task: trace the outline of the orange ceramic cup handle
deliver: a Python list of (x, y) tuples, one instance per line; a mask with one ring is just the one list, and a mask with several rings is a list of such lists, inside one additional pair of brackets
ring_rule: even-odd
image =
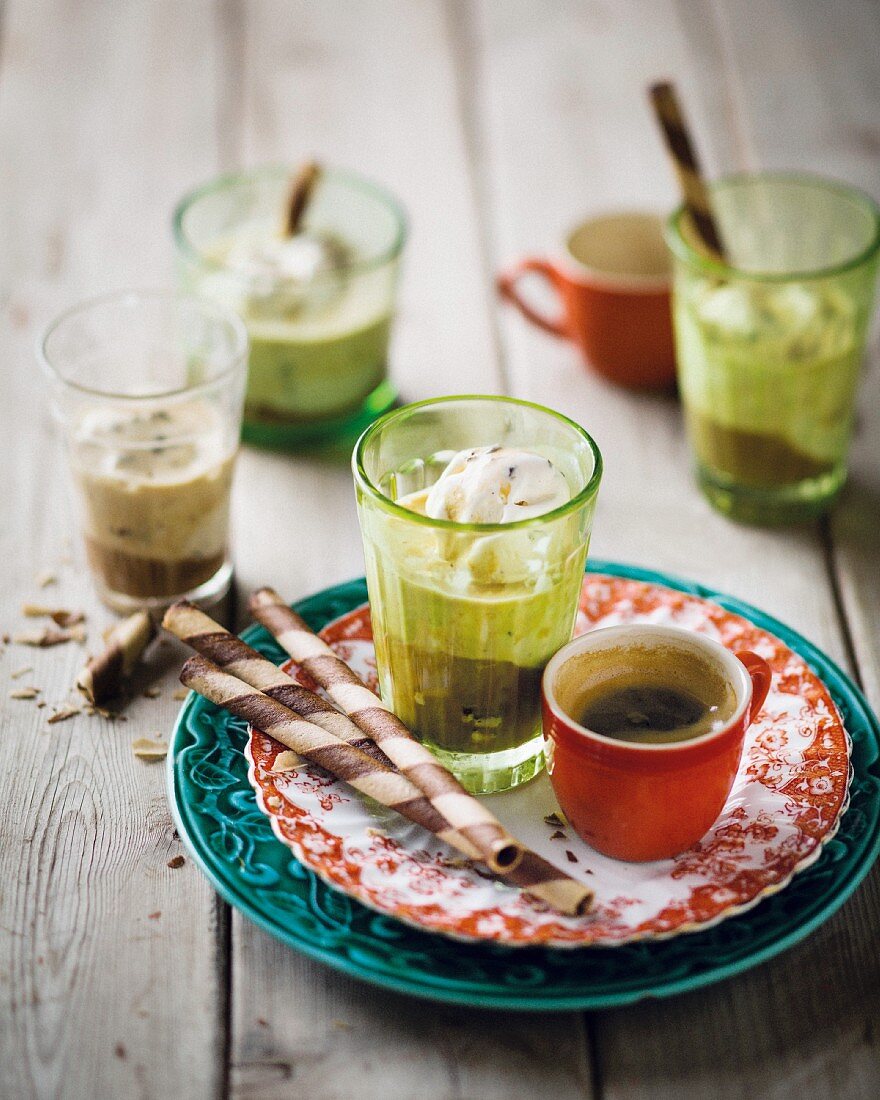
[(525, 317), (539, 327), (554, 335), (562, 337), (569, 336), (562, 314), (556, 319), (548, 317), (534, 308), (518, 293), (517, 284), (524, 274), (533, 273), (542, 275), (553, 288), (557, 290), (557, 274), (553, 266), (546, 261), (538, 258), (525, 258), (515, 263), (510, 269), (498, 275), (497, 282), (498, 290), (502, 297), (516, 306)]
[(771, 684), (772, 672), (766, 660), (754, 653), (749, 651), (736, 652), (736, 656), (745, 667), (752, 681), (752, 694), (748, 723), (749, 727), (754, 721), (763, 706)]

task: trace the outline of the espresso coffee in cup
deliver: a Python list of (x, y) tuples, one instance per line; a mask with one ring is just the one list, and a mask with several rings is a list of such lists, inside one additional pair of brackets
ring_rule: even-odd
[(762, 708), (771, 680), (771, 670), (764, 658), (748, 651), (733, 653), (711, 638), (675, 626), (635, 623), (591, 630), (560, 649), (548, 663), (541, 681), (548, 771), (559, 805), (576, 833), (596, 850), (614, 858), (632, 861), (666, 859), (686, 850), (704, 836), (721, 813), (738, 771), (746, 732)]
[(684, 663), (676, 649), (629, 647), (583, 653), (572, 673), (577, 679), (570, 687), (569, 712), (580, 724), (595, 733), (621, 741), (643, 744), (660, 744), (690, 740), (721, 729), (733, 714), (737, 703), (736, 692), (714, 664), (694, 656)]

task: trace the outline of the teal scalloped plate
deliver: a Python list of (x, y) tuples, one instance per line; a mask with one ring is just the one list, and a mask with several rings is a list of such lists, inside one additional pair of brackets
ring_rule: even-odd
[[(645, 941), (573, 951), (462, 943), (420, 931), (374, 912), (328, 886), (294, 859), (289, 849), (276, 839), (249, 783), (244, 752), (246, 725), (192, 694), (182, 708), (172, 736), (168, 760), (168, 794), (176, 825), (192, 856), (224, 899), (254, 922), (293, 948), (338, 970), (380, 986), (426, 998), (463, 1005), (528, 1010), (592, 1009), (627, 1004), (646, 997), (662, 997), (705, 986), (746, 970), (786, 950), (816, 929), (850, 897), (880, 852), (880, 725), (856, 686), (827, 656), (790, 628), (739, 600), (670, 576), (598, 560), (588, 570), (664, 585), (711, 600), (772, 632), (803, 657), (828, 686), (852, 737), (852, 778), (849, 809), (819, 859), (781, 891), (766, 898), (750, 911), (701, 932), (662, 941)], [(295, 606), (315, 630), (366, 600), (365, 582), (360, 579), (319, 593)], [(278, 664), (286, 657), (264, 629), (254, 626), (242, 636)]]

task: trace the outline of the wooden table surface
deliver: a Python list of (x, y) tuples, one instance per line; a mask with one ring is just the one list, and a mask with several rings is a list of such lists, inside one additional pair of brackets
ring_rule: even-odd
[[(79, 0), (5, 0), (0, 6), (0, 160), (3, 500), (0, 540), (3, 631), (22, 629), (19, 606), (28, 599), (87, 609), (91, 645), (112, 617), (97, 604), (84, 569), (58, 445), (32, 351), (37, 333), (61, 308), (104, 290), (174, 282), (169, 213), (183, 191), (232, 167), (318, 156), (381, 178), (402, 197), (412, 216), (392, 370), (406, 399), (463, 391), (505, 392), (546, 403), (581, 421), (597, 438), (607, 462), (592, 544), (595, 555), (672, 571), (742, 597), (794, 626), (849, 669), (880, 707), (880, 387), (876, 347), (863, 390), (849, 486), (831, 521), (790, 531), (736, 527), (711, 511), (693, 486), (678, 404), (669, 397), (627, 395), (585, 371), (571, 347), (535, 331), (496, 301), (492, 273), (517, 253), (549, 250), (573, 220), (610, 207), (671, 207), (675, 191), (643, 94), (647, 80), (669, 74), (678, 81), (711, 173), (762, 166), (805, 168), (842, 178), (880, 196), (880, 6), (871, 0), (486, 0), (313, 0)], [(166, 804), (163, 769), (133, 759), (134, 736), (168, 735), (179, 703), (172, 698), (179, 651), (162, 649), (152, 662), (163, 694), (134, 701), (125, 724), (82, 715), (49, 727), (35, 704), (6, 698), (20, 666), (52, 705), (64, 700), (84, 653), (73, 643), (44, 651), (6, 645), (0, 657), (3, 810), (0, 831), (0, 1091), (3, 1097), (157, 1097), (461, 1098), (876, 1097), (880, 1092), (880, 874), (876, 870), (841, 911), (803, 944), (745, 975), (701, 992), (615, 1011), (545, 1015), (459, 1010), (380, 992), (304, 959), (229, 910), (193, 865), (168, 867), (180, 850)], [(268, 582), (292, 599), (363, 572), (353, 495), (346, 464), (243, 451), (235, 493), (235, 554), (240, 592)], [(43, 568), (57, 573), (57, 584), (41, 591), (34, 577)]]

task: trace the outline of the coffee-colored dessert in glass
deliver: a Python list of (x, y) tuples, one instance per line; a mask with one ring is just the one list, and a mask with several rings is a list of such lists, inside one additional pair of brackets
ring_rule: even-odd
[(353, 461), (380, 682), (383, 699), (472, 792), (501, 791), (530, 779), (543, 767), (539, 682), (545, 663), (572, 635), (601, 470), (600, 452), (585, 431), (567, 418), (534, 404), (498, 397), (454, 397), (422, 402), (391, 412), (366, 431), (356, 447)]
[(396, 295), (400, 257), (407, 236), (404, 215), (398, 203), (381, 188), (353, 174), (312, 165), (299, 174), (285, 168), (264, 168), (214, 181), (183, 199), (174, 214), (174, 229), (184, 286), (235, 309), (247, 323), (251, 345), (243, 438), (264, 446), (289, 447), (358, 431), (393, 404), (396, 395), (388, 378), (388, 350)]
[(40, 358), (49, 376), (54, 410), (63, 430), (79, 505), (88, 559), (102, 599), (117, 610), (162, 606), (182, 596), (202, 600), (220, 599), (230, 584), (229, 500), (240, 426), (247, 357), (247, 334), (239, 317), (217, 305), (173, 293), (125, 292), (79, 305), (51, 325), (40, 346)]

